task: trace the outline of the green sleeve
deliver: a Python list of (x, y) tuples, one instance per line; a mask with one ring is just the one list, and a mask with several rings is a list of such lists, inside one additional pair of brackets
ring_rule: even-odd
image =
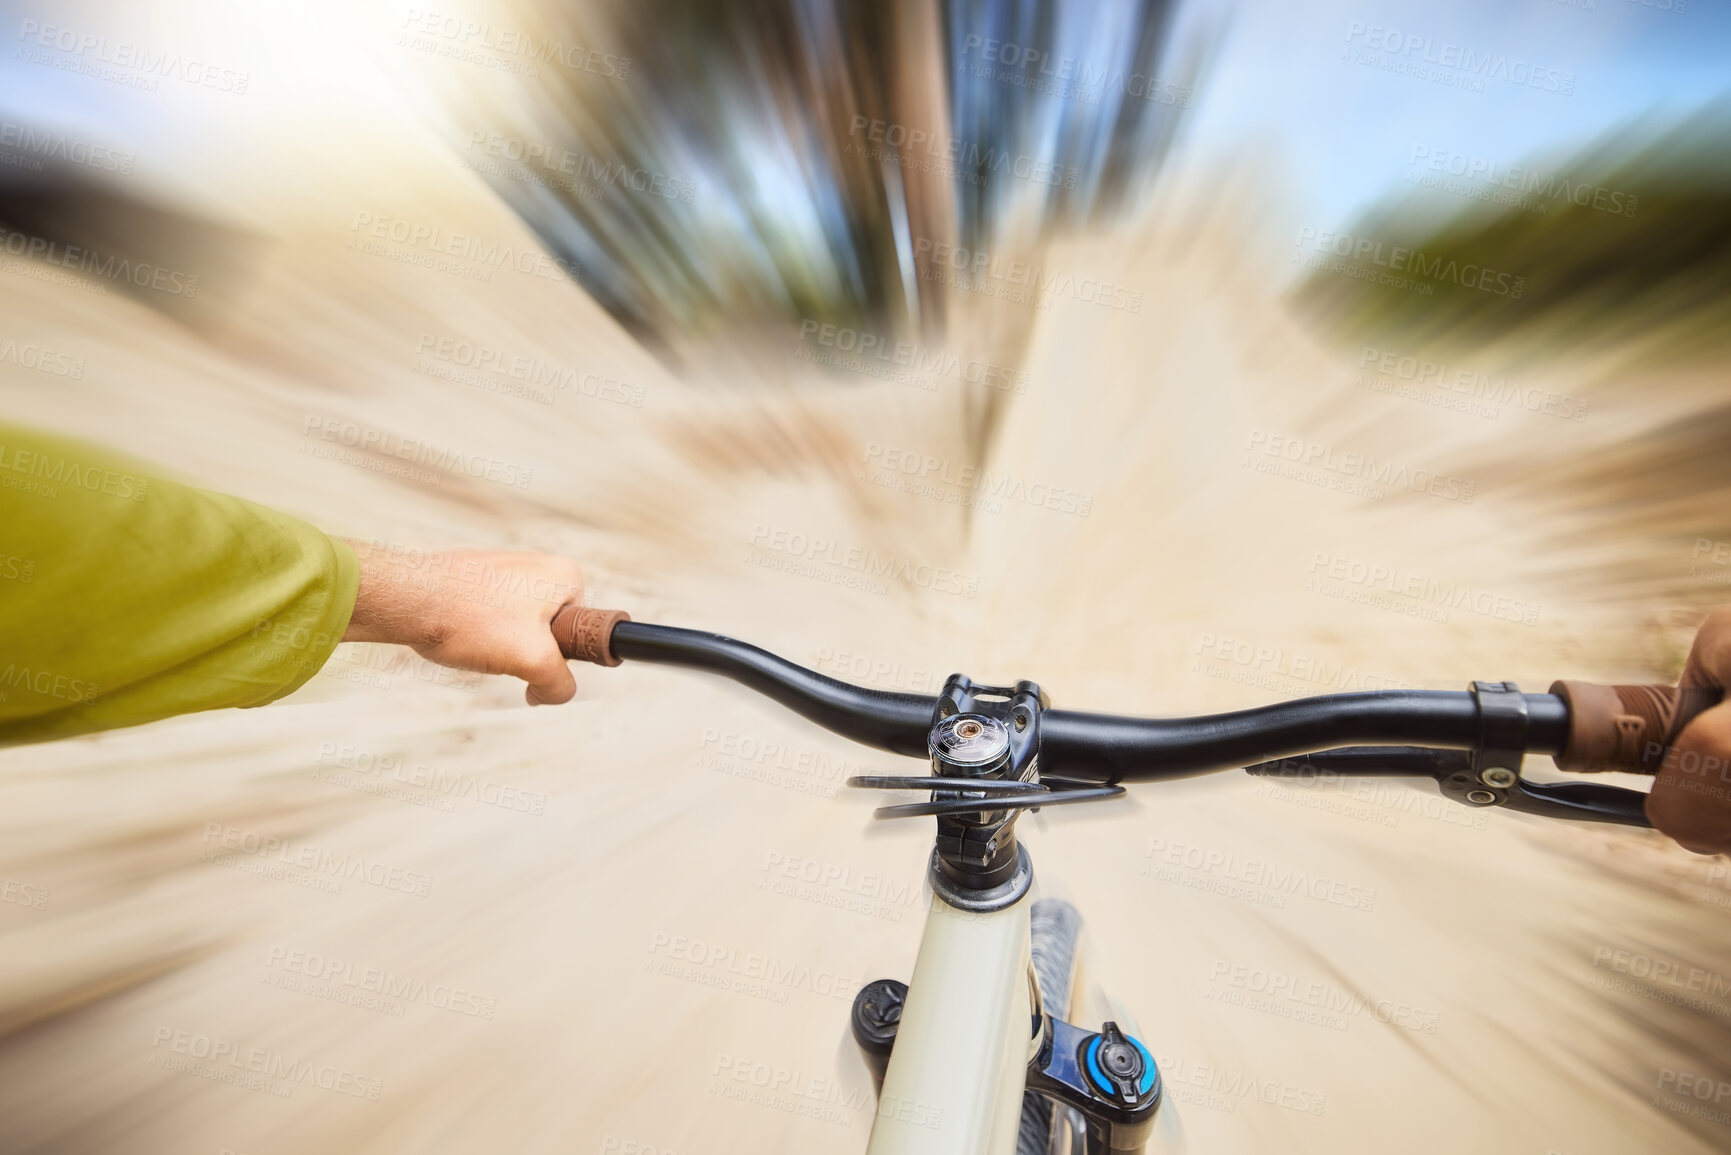
[(354, 609), (359, 565), (350, 547), (306, 524), (252, 503), (158, 479), (106, 450), (0, 423), (0, 745), (39, 741), (143, 723), (198, 710), (264, 705), (293, 691), (315, 674), (333, 652)]

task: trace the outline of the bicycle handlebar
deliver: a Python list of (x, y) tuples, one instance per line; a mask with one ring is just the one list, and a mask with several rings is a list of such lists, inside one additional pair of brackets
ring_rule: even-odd
[[(1479, 744), (1482, 724), (1478, 703), (1469, 692), (1396, 690), (1323, 695), (1227, 713), (1175, 719), (1145, 719), (1054, 710), (1045, 712), (1041, 733), (1042, 755), (1064, 774), (1108, 781), (1142, 781), (1193, 776), (1326, 749), (1370, 745), (1400, 745), (1471, 749)], [(1554, 754), (1562, 746), (1567, 727), (1567, 709), (1561, 699), (1551, 694), (1525, 694), (1529, 751)]]
[(936, 702), (935, 696), (885, 692), (855, 686), (812, 671), (759, 648), (723, 635), (623, 620), (612, 629), (612, 653), (619, 658), (683, 666), (721, 674), (760, 693), (817, 724), (860, 743), (899, 754), (923, 758), (927, 756), (927, 736)]
[[(1326, 695), (1222, 714), (1180, 719), (1143, 719), (1054, 709), (1043, 712), (1040, 755), (1046, 771), (1101, 782), (1144, 781), (1192, 776), (1340, 746), (1395, 744), (1471, 749), (1481, 743), (1483, 720), (1473, 694), (1465, 692), (1399, 690)], [(725, 635), (633, 622), (623, 613), (567, 607), (554, 619), (553, 630), (567, 656), (612, 665), (626, 659), (684, 666), (721, 674), (854, 741), (898, 754), (924, 758), (936, 696), (877, 691), (839, 681)], [(1525, 694), (1528, 750), (1556, 756), (1565, 748), (1571, 726), (1567, 701), (1556, 694)]]

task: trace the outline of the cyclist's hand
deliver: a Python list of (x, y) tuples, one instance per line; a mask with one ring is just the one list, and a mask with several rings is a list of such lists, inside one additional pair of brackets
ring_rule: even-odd
[(574, 697), (577, 686), (551, 631), (549, 623), (563, 605), (583, 602), (583, 575), (578, 563), (557, 556), (522, 552), (458, 551), (430, 554), (350, 542), (361, 562), (361, 578), (355, 609), (342, 640), (404, 644), (431, 661), (458, 669), (515, 676), (527, 682), (526, 699), (532, 705), (565, 703)]
[[(1683, 730), (1667, 753), (1646, 805), (1646, 814), (1654, 826), (1688, 849), (1702, 854), (1731, 853), (1731, 698), (1698, 714)], [(1724, 690), (1731, 682), (1731, 606), (1712, 611), (1698, 631), (1679, 686)]]

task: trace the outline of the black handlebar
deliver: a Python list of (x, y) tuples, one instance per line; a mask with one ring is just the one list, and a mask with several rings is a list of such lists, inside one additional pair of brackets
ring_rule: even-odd
[[(1143, 719), (1060, 710), (1045, 710), (1041, 724), (1042, 770), (1069, 777), (1103, 782), (1144, 781), (1192, 776), (1337, 747), (1386, 743), (1472, 750), (1481, 741), (1483, 720), (1472, 693), (1400, 690), (1319, 696), (1229, 713), (1180, 719)], [(718, 634), (621, 620), (611, 628), (612, 653), (619, 658), (691, 667), (727, 676), (822, 726), (855, 741), (893, 753), (924, 758), (936, 697), (866, 689), (819, 674), (754, 646)], [(1549, 694), (1525, 694), (1528, 751), (1554, 755), (1562, 750), (1568, 733), (1568, 709), (1562, 698)]]
[[(1241, 711), (1179, 719), (1142, 719), (1055, 710), (1046, 712), (1042, 725), (1041, 756), (1064, 775), (1107, 781), (1142, 781), (1192, 776), (1331, 748), (1381, 744), (1471, 749), (1479, 743), (1482, 723), (1478, 703), (1469, 692), (1397, 690), (1338, 694), (1299, 699)], [(1550, 754), (1561, 750), (1567, 731), (1567, 711), (1561, 699), (1551, 694), (1526, 694), (1529, 751)]]
[(612, 629), (612, 653), (621, 659), (683, 666), (721, 674), (758, 692), (819, 725), (863, 744), (898, 754), (924, 758), (936, 697), (876, 691), (833, 679), (741, 641), (713, 633), (627, 621), (619, 621)]

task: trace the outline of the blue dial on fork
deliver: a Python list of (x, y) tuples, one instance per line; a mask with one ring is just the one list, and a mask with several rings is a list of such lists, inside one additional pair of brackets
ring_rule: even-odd
[[(1096, 1034), (1088, 1043), (1085, 1049), (1085, 1066), (1090, 1080), (1097, 1090), (1108, 1097), (1116, 1097), (1116, 1089), (1099, 1065), (1098, 1054), (1104, 1036)], [(1135, 1036), (1125, 1035), (1125, 1040), (1135, 1046), (1143, 1060), (1143, 1073), (1138, 1092), (1145, 1096), (1152, 1090), (1157, 1072), (1156, 1064), (1145, 1046)]]

